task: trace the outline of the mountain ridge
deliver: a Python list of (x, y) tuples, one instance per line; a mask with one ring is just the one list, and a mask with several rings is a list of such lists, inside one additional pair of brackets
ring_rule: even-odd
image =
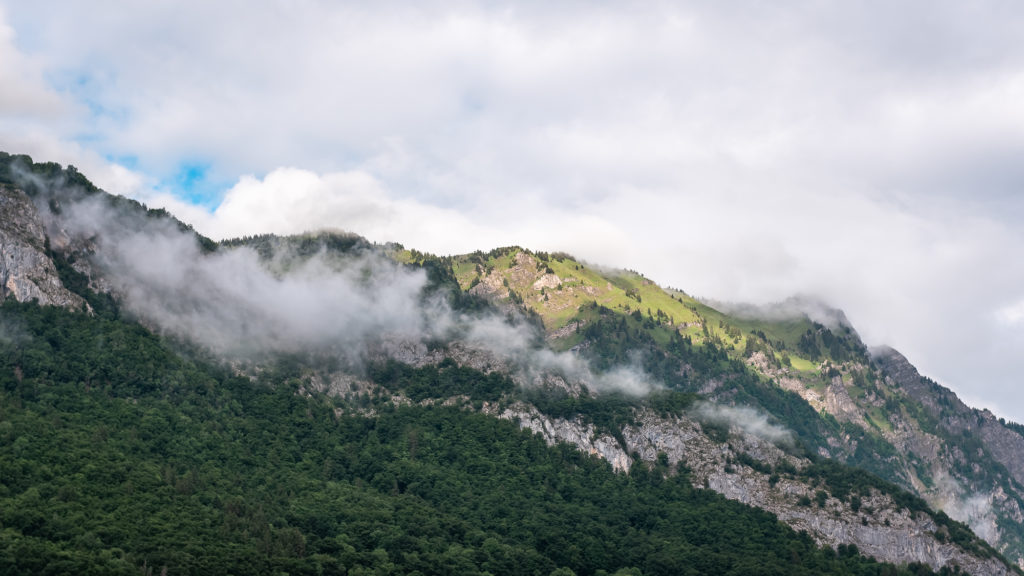
[[(321, 274), (350, 274), (350, 282), (314, 285), (368, 291), (360, 314), (391, 303), (415, 308), (408, 317), (379, 319), (369, 330), (398, 331), (408, 319), (425, 310), (432, 314), (413, 339), (383, 339), (372, 348), (420, 369), (452, 370), (451, 363), (487, 374), (510, 374), (520, 390), (551, 390), (531, 399), (533, 408), (467, 397), (474, 409), (517, 420), (552, 444), (565, 441), (604, 457), (622, 471), (641, 461), (656, 468), (663, 454), (673, 466), (685, 461), (686, 441), (669, 451), (643, 432), (644, 427), (697, 430), (688, 439), (718, 439), (716, 446), (764, 442), (730, 418), (673, 416), (661, 421), (630, 397), (629, 390), (698, 394), (724, 408), (749, 406), (771, 426), (785, 425), (810, 458), (801, 467), (814, 469), (814, 458), (831, 458), (863, 466), (939, 504), (940, 498), (969, 499), (971, 490), (987, 491), (988, 511), (979, 515), (945, 504), (1006, 552), (1020, 559), (1020, 479), (1008, 466), (1024, 438), (989, 415), (979, 419), (971, 409), (928, 386), (896, 360), (872, 358), (847, 322), (828, 326), (807, 317), (773, 321), (724, 313), (679, 291), (664, 290), (635, 272), (606, 273), (565, 254), (534, 253), (515, 247), (442, 258), (389, 244), (383, 251), (399, 268), (372, 257), (352, 260), (352, 254), (381, 250), (360, 237), (341, 234), (313, 234), (284, 239), (268, 236), (213, 243), (167, 215), (130, 202), (116, 202), (118, 223), (144, 235), (153, 221), (168, 222), (166, 237), (179, 250), (178, 233), (193, 239), (183, 254), (191, 258), (213, 255), (249, 274), (248, 261), (231, 255), (241, 249), (253, 250), (273, 274), (267, 285), (299, 275), (321, 281)], [(777, 473), (746, 451), (729, 447), (715, 457), (686, 463), (711, 467), (695, 476), (697, 483), (767, 509), (816, 534), (819, 545), (853, 545), (893, 562), (927, 562), (937, 570), (952, 562), (976, 573), (1000, 573), (982, 547), (959, 557), (944, 551), (947, 537), (943, 516), (921, 515), (912, 524), (928, 544), (911, 555), (904, 549), (887, 558), (877, 536), (884, 522), (858, 536), (862, 522), (857, 509), (881, 495), (871, 491), (837, 498), (826, 488), (794, 488), (808, 482)], [(38, 253), (55, 258), (42, 275), (62, 285), (77, 277), (81, 301), (65, 307), (102, 311), (103, 293), (157, 331), (178, 329), (147, 313), (109, 272), (128, 261), (103, 238), (59, 225), (65, 214), (74, 211), (75, 196), (55, 203), (45, 196), (66, 186), (40, 182), (36, 197), (45, 199), (35, 216), (23, 210), (17, 220), (52, 219), (42, 227), (62, 238)], [(397, 404), (430, 400), (397, 376), (373, 376), (329, 366), (302, 372), (296, 385), (356, 397), (375, 394)], [(374, 273), (409, 284), (407, 291), (395, 291), (389, 301), (375, 299)], [(780, 482), (790, 488), (791, 504), (780, 506), (752, 496), (770, 494)], [(821, 528), (827, 509), (845, 519), (841, 528)], [(4, 285), (22, 282), (30, 273), (4, 270)], [(803, 509), (819, 492), (826, 495), (814, 513)], [(273, 339), (255, 343), (277, 353), (286, 351)], [(943, 453), (943, 444), (955, 435), (968, 440)], [(479, 384), (448, 387), (454, 399)], [(971, 469), (966, 456), (971, 448), (973, 464), (983, 462), (985, 475)], [(210, 289), (231, 290), (233, 285), (211, 282)], [(10, 290), (11, 297), (24, 302), (27, 292)], [(498, 400), (509, 389), (495, 380)], [(457, 332), (467, 345), (444, 340)], [(4, 187), (3, 197), (18, 197), (14, 189)], [(135, 283), (161, 277), (136, 275)], [(269, 326), (291, 326), (272, 317)], [(747, 480), (760, 489), (738, 489)], [(256, 377), (260, 367), (240, 369)], [(315, 336), (340, 334), (327, 328)], [(205, 267), (194, 269), (204, 283)], [(265, 301), (253, 300), (254, 311)]]

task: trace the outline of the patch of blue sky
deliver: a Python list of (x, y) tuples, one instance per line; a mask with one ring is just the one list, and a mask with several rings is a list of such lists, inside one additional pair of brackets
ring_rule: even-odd
[(46, 72), (45, 76), (47, 83), (56, 91), (69, 97), (86, 110), (93, 123), (100, 121), (112, 122), (116, 125), (125, 125), (130, 119), (130, 112), (128, 108), (111, 100), (111, 96), (117, 92), (111, 90), (116, 84), (116, 76), (112, 73), (100, 71), (93, 71), (87, 72), (58, 70)]
[(109, 162), (121, 166), (129, 170), (136, 171), (139, 169), (139, 158), (135, 155), (124, 155), (108, 154), (103, 157)]
[(232, 181), (218, 177), (213, 173), (210, 162), (196, 161), (187, 161), (179, 164), (175, 173), (162, 181), (160, 187), (168, 192), (189, 203), (207, 208), (212, 210), (219, 204), (227, 190), (233, 185)]

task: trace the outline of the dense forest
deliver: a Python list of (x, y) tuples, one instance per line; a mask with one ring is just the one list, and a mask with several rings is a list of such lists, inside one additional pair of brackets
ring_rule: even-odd
[[(552, 447), (516, 426), (460, 407), (398, 406), (375, 396), (347, 403), (337, 398), (300, 394), (295, 366), (283, 363), (253, 379), (178, 352), (135, 322), (6, 301), (0, 311), (0, 571), (6, 574), (203, 574), (800, 574), (928, 574), (926, 565), (886, 566), (859, 555), (855, 547), (817, 548), (807, 534), (796, 533), (769, 514), (692, 487), (685, 471), (638, 464), (627, 474), (615, 474), (608, 464), (563, 445)], [(375, 378), (416, 384), (410, 395), (427, 398), (431, 381), (441, 393), (475, 391), (487, 397), (507, 391), (508, 382), (449, 365), (425, 370), (382, 366)]]

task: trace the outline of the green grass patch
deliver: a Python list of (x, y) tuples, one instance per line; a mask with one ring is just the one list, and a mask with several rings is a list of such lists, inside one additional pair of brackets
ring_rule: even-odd
[(871, 407), (867, 413), (867, 418), (871, 424), (880, 430), (887, 433), (891, 433), (893, 429), (886, 412), (883, 407)]
[(809, 373), (812, 372), (817, 373), (818, 365), (807, 359), (791, 355), (790, 356), (792, 368), (800, 372), (805, 372)]

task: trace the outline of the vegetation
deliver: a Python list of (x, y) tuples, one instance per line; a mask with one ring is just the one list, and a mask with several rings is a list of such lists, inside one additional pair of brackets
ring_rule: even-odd
[[(929, 381), (939, 410), (916, 401), (885, 381), (883, 370), (870, 359), (863, 343), (839, 313), (826, 325), (792, 312), (774, 317), (759, 310), (723, 306), (730, 314), (677, 290), (661, 288), (636, 272), (598, 270), (562, 254), (532, 253), (515, 246), (486, 253), (480, 252), (452, 259), (452, 270), (464, 291), (488, 278), (491, 285), (500, 280), (510, 291), (509, 302), (540, 316), (553, 349), (576, 350), (600, 370), (622, 365), (637, 366), (672, 390), (693, 393), (710, 391), (720, 401), (759, 408), (794, 433), (803, 455), (824, 454), (911, 490), (932, 486), (930, 466), (894, 446), (891, 436), (897, 425), (911, 425), (940, 439), (944, 466), (966, 489), (984, 492), (1000, 489), (1018, 503), (1024, 502), (1018, 495), (1024, 490), (986, 449), (977, 435), (950, 428), (944, 422), (961, 420), (963, 407), (952, 393)], [(586, 420), (613, 424), (630, 421), (628, 413), (609, 412), (613, 402), (591, 407), (563, 398), (530, 399), (555, 414), (592, 410), (596, 417), (584, 416)], [(1001, 546), (1013, 557), (1024, 555), (1024, 533), (1009, 513), (998, 516)], [(848, 406), (834, 416), (820, 404), (827, 398), (841, 398), (847, 392), (860, 414), (851, 416)], [(1020, 432), (1022, 427), (1011, 422), (1006, 427)], [(818, 399), (814, 408), (804, 397)]]
[[(514, 426), (472, 413), (484, 402), (525, 399), (550, 416), (582, 419), (619, 440), (641, 406), (668, 416), (686, 410), (706, 388), (727, 402), (758, 407), (796, 434), (799, 451), (815, 460), (806, 469), (767, 465), (741, 454), (733, 461), (778, 478), (799, 476), (817, 488), (802, 504), (821, 507), (832, 496), (860, 509), (862, 496), (881, 489), (911, 511), (927, 511), (924, 501), (896, 487), (907, 462), (885, 438), (898, 414), (943, 439), (945, 451), (973, 457), (954, 459), (953, 471), (1015, 492), (1019, 488), (974, 435), (949, 433), (942, 423), (956, 396), (938, 394), (938, 414), (880, 384), (862, 343), (847, 325), (825, 326), (805, 318), (771, 321), (721, 312), (677, 290), (664, 290), (638, 273), (598, 271), (564, 254), (530, 253), (514, 246), (458, 257), (438, 257), (390, 244), (381, 248), (353, 234), (321, 233), (284, 238), (266, 234), (223, 243), (252, 246), (266, 260), (284, 267), (319, 254), (342, 260), (354, 255), (387, 255), (427, 275), (424, 297), (468, 314), (497, 313), (493, 303), (467, 291), (483, 282), (508, 289), (509, 321), (532, 323), (559, 350), (575, 348), (599, 370), (632, 363), (668, 386), (644, 399), (608, 393), (592, 396), (517, 390), (508, 376), (480, 373), (450, 361), (419, 368), (388, 361), (366, 367), (376, 391), (343, 400), (311, 395), (304, 383), (310, 369), (329, 368), (330, 359), (293, 356), (262, 360), (256, 377), (243, 377), (189, 349), (187, 354), (123, 318), (113, 297), (92, 293), (70, 254), (47, 249), (65, 286), (84, 297), (91, 315), (8, 303), (0, 308), (0, 568), (2, 573), (263, 573), (327, 574), (402, 573), (656, 574), (663, 573), (930, 573), (926, 566), (911, 565), (901, 570), (867, 561), (851, 546), (822, 551), (769, 516), (691, 486), (684, 470), (669, 470), (666, 458), (622, 474), (565, 446), (551, 448)], [(54, 214), (100, 191), (73, 168), (0, 153), (0, 185), (18, 185)], [(854, 400), (873, 399), (863, 422), (838, 421), (775, 382), (792, 379), (819, 393), (841, 382)], [(192, 231), (164, 211), (103, 194), (119, 225), (141, 231), (155, 219)], [(999, 555), (962, 525), (936, 512), (937, 535), (981, 556)], [(872, 474), (813, 456), (830, 452)], [(728, 427), (708, 425), (708, 435), (727, 442)], [(910, 464), (927, 484), (926, 465), (911, 456)], [(468, 399), (457, 408), (433, 402), (455, 396)], [(399, 394), (418, 405), (396, 406), (388, 399)], [(204, 251), (220, 246), (195, 234)], [(1004, 534), (1020, 530), (998, 518)], [(298, 259), (274, 258), (282, 249)]]
[(29, 155), (13, 155), (0, 151), (0, 184), (24, 189), (30, 196), (43, 192), (49, 185), (58, 184), (63, 188), (76, 190), (89, 194), (96, 194), (100, 190), (73, 166), (69, 165), (65, 168), (54, 162), (35, 163)]
[[(603, 574), (628, 569), (641, 574), (930, 574), (917, 564), (903, 569), (874, 563), (847, 546), (838, 552), (815, 547), (807, 534), (797, 534), (771, 516), (691, 486), (685, 473), (670, 476), (664, 466), (635, 466), (629, 475), (613, 473), (608, 465), (565, 446), (550, 447), (513, 424), (452, 407), (398, 407), (377, 400), (375, 418), (363, 417), (335, 399), (300, 396), (288, 369), (271, 370), (257, 383), (177, 354), (142, 327), (115, 319), (9, 302), (0, 307), (0, 470), (0, 572), (7, 574), (83, 573), (126, 574), (167, 569), (167, 574), (392, 574), (396, 573), (505, 574)], [(376, 375), (416, 395), (433, 381), (445, 393), (493, 394), (508, 387), (501, 379), (478, 378), (480, 390), (463, 377), (469, 374), (449, 364), (425, 373), (391, 368)]]
[(430, 365), (418, 369), (403, 363), (391, 360), (371, 366), (368, 371), (370, 378), (375, 382), (396, 393), (403, 393), (414, 402), (420, 402), (429, 398), (447, 398), (455, 396), (465, 396), (473, 400), (494, 402), (514, 390), (514, 385), (507, 375), (495, 372), (485, 375), (471, 368), (459, 366), (450, 359), (446, 359), (436, 366)]
[(256, 251), (262, 259), (269, 261), (286, 250), (291, 255), (300, 259), (306, 259), (318, 254), (326, 252), (341, 254), (356, 254), (367, 251), (372, 245), (365, 239), (355, 234), (336, 232), (324, 232), (315, 234), (305, 234), (296, 236), (282, 237), (272, 234), (264, 234), (231, 239), (222, 241), (221, 245), (228, 247), (246, 246)]

